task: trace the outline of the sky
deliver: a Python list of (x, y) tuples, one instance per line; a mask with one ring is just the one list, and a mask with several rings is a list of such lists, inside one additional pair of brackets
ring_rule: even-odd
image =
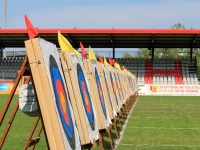
[[(119, 29), (123, 28), (128, 29), (128, 28), (135, 29), (152, 29), (150, 28), (159, 29), (168, 29), (176, 23), (180, 23), (186, 27), (184, 28), (188, 28), (200, 29), (200, 0), (7, 0), (7, 28), (25, 28), (24, 14), (27, 14), (29, 18), (35, 27), (41, 28), (73, 28), (75, 27), (80, 29), (83, 28), (114, 28)], [(4, 0), (0, 0), (0, 28), (4, 28)]]

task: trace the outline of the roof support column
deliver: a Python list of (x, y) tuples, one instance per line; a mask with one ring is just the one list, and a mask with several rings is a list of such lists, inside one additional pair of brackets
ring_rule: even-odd
[(0, 58), (4, 57), (3, 56), (3, 52), (4, 48), (0, 48)]
[(152, 61), (154, 58), (154, 48), (152, 46)]
[(115, 59), (115, 48), (113, 46), (113, 59)]
[(190, 61), (192, 64), (192, 58), (193, 48), (191, 46), (190, 51)]

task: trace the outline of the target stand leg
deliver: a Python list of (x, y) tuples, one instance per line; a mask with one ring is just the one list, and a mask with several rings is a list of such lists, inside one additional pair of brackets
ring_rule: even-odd
[[(123, 108), (121, 108), (120, 115), (121, 113), (122, 120), (122, 124), (126, 123), (125, 122), (123, 112)], [(119, 116), (119, 118), (120, 118), (120, 117)], [(122, 130), (122, 129), (121, 128), (121, 130)]]
[[(81, 147), (82, 150), (86, 149), (91, 150), (91, 148), (95, 148), (96, 146), (96, 141), (94, 140), (92, 141), (94, 142), (89, 144), (83, 145)], [(98, 143), (98, 140), (97, 141)]]
[(104, 148), (105, 145), (104, 144), (102, 133), (99, 132), (99, 139), (98, 139), (100, 150), (104, 150), (105, 146)]
[(117, 117), (119, 125), (120, 125), (120, 132), (122, 129), (122, 125), (120, 119), (120, 113), (118, 113)]
[(119, 140), (119, 133), (117, 127), (116, 116), (112, 121), (114, 128), (117, 140), (118, 138)]
[(107, 133), (109, 138), (110, 144), (111, 149), (114, 150), (114, 141), (111, 133), (112, 125), (110, 125), (106, 130)]

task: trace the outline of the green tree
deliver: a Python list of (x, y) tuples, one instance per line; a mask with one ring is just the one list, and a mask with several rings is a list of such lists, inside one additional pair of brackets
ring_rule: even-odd
[(151, 51), (146, 48), (139, 48), (137, 53), (136, 58), (143, 58), (148, 59), (146, 58), (151, 58)]
[(126, 52), (123, 56), (123, 58), (133, 58), (133, 57), (130, 53)]
[(171, 25), (171, 29), (185, 29), (184, 25), (180, 24), (182, 23), (176, 23), (178, 24), (174, 24), (172, 27)]

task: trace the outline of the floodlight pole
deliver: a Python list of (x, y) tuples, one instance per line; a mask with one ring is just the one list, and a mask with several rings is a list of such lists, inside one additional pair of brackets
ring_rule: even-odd
[(4, 27), (6, 30), (6, 8), (7, 4), (6, 6), (6, 0), (4, 0)]

